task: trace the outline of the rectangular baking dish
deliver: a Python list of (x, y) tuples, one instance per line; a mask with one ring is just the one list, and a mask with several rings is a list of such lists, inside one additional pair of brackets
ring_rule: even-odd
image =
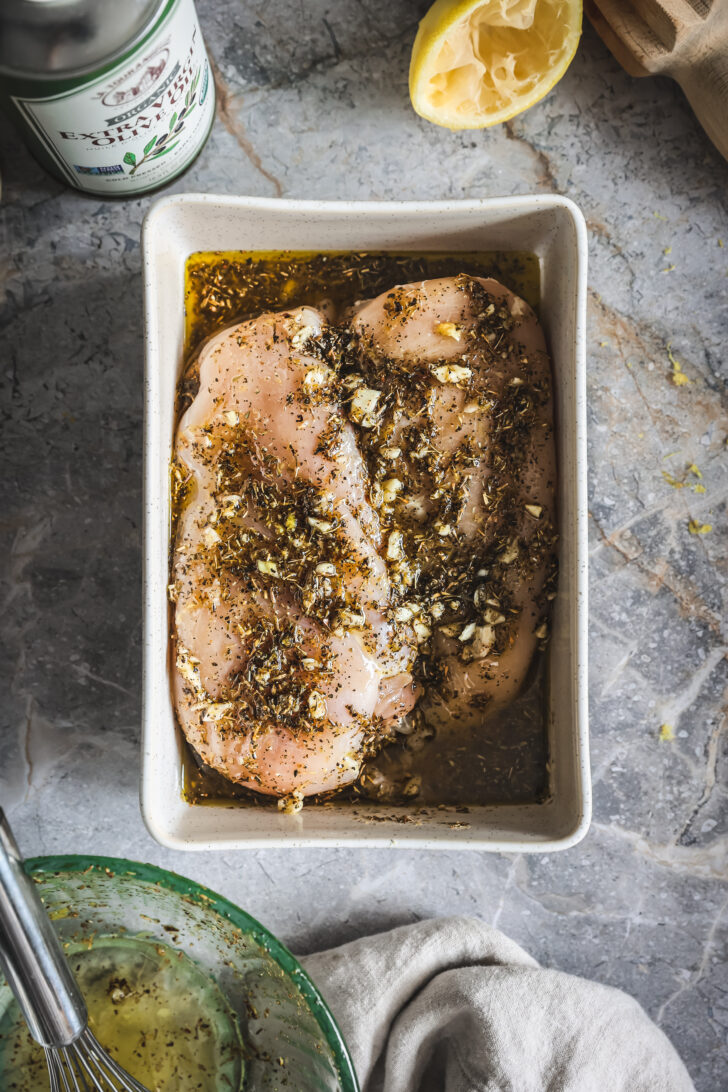
[[(142, 812), (150, 834), (162, 844), (177, 849), (222, 849), (295, 846), (402, 846), (518, 852), (542, 852), (565, 848), (581, 840), (589, 825), (591, 806), (587, 718), (587, 624), (585, 330), (587, 240), (583, 215), (569, 199), (551, 195), (460, 201), (383, 203), (323, 202), (186, 194), (157, 200), (145, 218), (142, 235), (146, 350), (144, 456), (144, 579)], [(298, 815), (284, 815), (269, 806), (189, 805), (182, 796), (183, 739), (175, 721), (171, 697), (168, 604), (167, 595), (170, 521), (169, 468), (173, 442), (175, 390), (183, 362), (185, 261), (194, 251), (255, 250), (531, 251), (539, 256), (542, 282), (540, 313), (553, 359), (559, 470), (560, 576), (550, 648), (548, 721), (552, 770), (550, 799), (542, 804), (470, 808), (468, 816), (430, 809), (414, 823), (402, 821), (412, 808), (338, 802), (328, 807), (305, 807)]]

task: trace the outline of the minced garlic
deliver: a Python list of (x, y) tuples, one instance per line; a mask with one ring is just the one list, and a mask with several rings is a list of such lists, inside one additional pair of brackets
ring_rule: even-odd
[(307, 701), (309, 712), (313, 719), (321, 719), (325, 717), (327, 712), (327, 705), (325, 697), (318, 690), (312, 690), (309, 694)]
[(349, 413), (352, 419), (364, 428), (374, 428), (377, 421), (377, 407), (382, 391), (365, 387), (358, 387), (353, 396), (349, 408)]
[(517, 540), (512, 540), (503, 552), (499, 553), (497, 560), (502, 564), (511, 564), (518, 556), (519, 551)]
[(388, 560), (393, 561), (401, 560), (404, 556), (403, 541), (403, 537), (401, 531), (393, 531), (388, 535), (386, 556)]
[(213, 702), (206, 705), (204, 710), (203, 719), (211, 721), (218, 721), (224, 718), (234, 707), (234, 703), (230, 702)]
[(440, 322), (435, 327), (435, 332), (441, 335), (455, 340), (460, 342), (462, 335), (462, 328), (458, 325), (452, 322)]
[(208, 524), (205, 527), (202, 532), (202, 538), (205, 546), (210, 549), (221, 541), (221, 536), (215, 529), (215, 528)]
[(394, 502), (403, 488), (403, 482), (397, 478), (390, 478), (382, 482), (383, 503), (390, 504)]
[(492, 626), (488, 625), (477, 626), (476, 625), (469, 651), (473, 658), (479, 658), (485, 656), (491, 649), (495, 639), (495, 632)]
[(304, 801), (303, 793), (299, 790), (295, 790), (290, 793), (278, 799), (277, 803), (277, 807), (280, 812), (284, 814), (297, 814), (302, 810)]
[(323, 534), (329, 533), (333, 528), (333, 523), (313, 517), (307, 517), (307, 522), (309, 526)]
[(331, 370), (320, 363), (308, 369), (304, 376), (303, 381), (304, 387), (310, 390), (319, 388), (326, 385), (329, 381), (332, 374)]
[(257, 559), (257, 567), (259, 572), (264, 575), (277, 576), (279, 575), (277, 564), (273, 560), (265, 559)]
[(442, 384), (458, 384), (468, 381), (472, 376), (472, 369), (464, 365), (446, 364), (433, 369), (433, 374)]
[(291, 339), (291, 343), (293, 347), (300, 350), (305, 344), (316, 332), (315, 327), (309, 324), (304, 324), (299, 328), (297, 332), (292, 335)]

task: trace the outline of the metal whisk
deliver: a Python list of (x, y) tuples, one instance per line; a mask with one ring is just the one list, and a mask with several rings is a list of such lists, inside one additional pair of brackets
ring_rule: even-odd
[(23, 870), (21, 856), (6, 818), (0, 808), (0, 966), (18, 1002), (33, 1037), (44, 1049), (50, 1077), (51, 1092), (149, 1092), (146, 1088), (119, 1066), (103, 1049), (89, 1030), (86, 1005), (68, 965), (61, 946), (33, 883)]

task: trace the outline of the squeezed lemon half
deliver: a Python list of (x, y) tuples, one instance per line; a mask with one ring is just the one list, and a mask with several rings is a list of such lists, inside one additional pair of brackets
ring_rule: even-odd
[(437, 0), (420, 24), (412, 52), (409, 82), (411, 100), (416, 112), (431, 122), (453, 129), (484, 128), (507, 120), (538, 102), (564, 74), (575, 53), (581, 32), (582, 0)]

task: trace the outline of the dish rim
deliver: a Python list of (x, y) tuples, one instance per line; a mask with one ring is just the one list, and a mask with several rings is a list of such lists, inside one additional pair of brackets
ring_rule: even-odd
[[(584, 837), (591, 822), (591, 785), (589, 759), (587, 690), (587, 659), (586, 402), (585, 382), (587, 233), (583, 215), (571, 198), (556, 194), (435, 201), (347, 201), (305, 200), (188, 193), (164, 196), (153, 204), (144, 218), (142, 238), (147, 366), (145, 378), (144, 687), (141, 805), (144, 821), (151, 835), (164, 846), (185, 850), (338, 846), (350, 848), (395, 845), (431, 849), (476, 849), (495, 852), (552, 852), (572, 847)], [(150, 599), (147, 572), (149, 539), (150, 435), (150, 314), (155, 303), (153, 236), (163, 215), (180, 206), (215, 206), (243, 212), (280, 212), (288, 216), (402, 216), (412, 220), (447, 212), (482, 213), (485, 219), (477, 225), (487, 230), (489, 212), (519, 215), (559, 209), (566, 213), (574, 233), (574, 276), (569, 283), (569, 298), (573, 300), (573, 342), (574, 396), (573, 443), (574, 467), (571, 482), (576, 511), (574, 572), (568, 629), (573, 641), (572, 660), (575, 666), (571, 690), (574, 725), (569, 744), (576, 770), (575, 787), (579, 797), (568, 829), (541, 841), (526, 831), (487, 838), (487, 821), (471, 836), (457, 839), (434, 828), (419, 835), (410, 829), (396, 839), (389, 833), (362, 835), (350, 829), (301, 833), (293, 822), (284, 832), (275, 820), (277, 813), (268, 809), (274, 833), (249, 832), (210, 834), (165, 828), (155, 802), (150, 767), (150, 733), (154, 730), (147, 715), (147, 675), (159, 667), (148, 641)], [(497, 817), (499, 807), (480, 808), (480, 817)], [(393, 245), (371, 247), (382, 251), (410, 249)], [(189, 249), (183, 261), (192, 254), (211, 247)], [(321, 252), (337, 250), (334, 246), (320, 246)], [(520, 809), (550, 806), (523, 804)], [(231, 807), (223, 803), (216, 810)]]

